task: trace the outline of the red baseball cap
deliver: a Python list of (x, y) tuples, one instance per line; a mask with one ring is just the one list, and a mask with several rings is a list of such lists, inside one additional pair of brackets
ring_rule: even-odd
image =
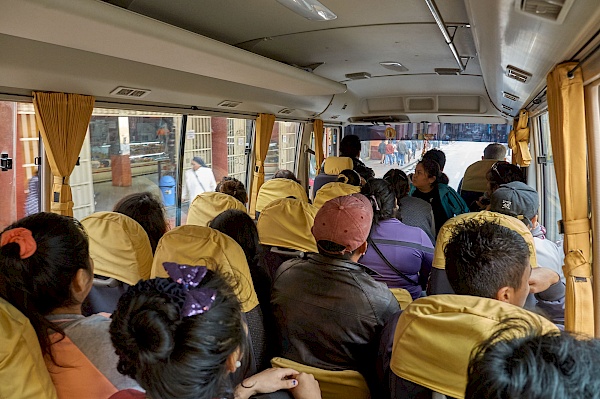
[(325, 202), (316, 215), (312, 229), (312, 233), (316, 240), (319, 247), (323, 250), (318, 241), (324, 240), (332, 242), (345, 247), (340, 253), (345, 253), (352, 252), (365, 242), (366, 242), (371, 228), (373, 213), (372, 206), (369, 200), (363, 194), (354, 194), (335, 198)]

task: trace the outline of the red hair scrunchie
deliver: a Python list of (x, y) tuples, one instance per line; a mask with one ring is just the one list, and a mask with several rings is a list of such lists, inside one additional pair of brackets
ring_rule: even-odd
[(20, 248), (20, 258), (24, 259), (28, 258), (34, 254), (37, 248), (37, 245), (31, 231), (25, 228), (20, 227), (5, 231), (1, 236), (0, 241), (0, 246), (3, 246), (9, 243), (17, 243)]

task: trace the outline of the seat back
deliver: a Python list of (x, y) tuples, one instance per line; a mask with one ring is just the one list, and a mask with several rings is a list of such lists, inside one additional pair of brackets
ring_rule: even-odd
[(306, 252), (317, 252), (317, 248), (315, 239), (311, 231), (317, 211), (315, 207), (302, 200), (289, 198), (282, 198), (274, 201), (267, 205), (261, 213), (257, 223), (257, 227), (259, 235), (260, 243), (264, 245), (286, 248)]
[(411, 295), (406, 289), (400, 288), (390, 288), (390, 290), (398, 302), (401, 309), (404, 310), (409, 304), (413, 302), (412, 296)]
[(394, 337), (390, 368), (395, 376), (425, 387), (433, 391), (455, 398), (463, 398), (467, 381), (467, 369), (472, 349), (502, 325), (502, 320), (509, 318), (522, 320), (530, 325), (538, 325), (546, 332), (558, 329), (554, 324), (540, 316), (513, 305), (493, 299), (461, 295), (434, 295), (429, 297), (416, 299), (404, 310), (398, 321)]
[(217, 216), (226, 210), (230, 209), (234, 209), (247, 212), (245, 205), (231, 195), (218, 192), (205, 192), (195, 197), (189, 208), (186, 224), (191, 225), (204, 226), (208, 226), (209, 222), (213, 220)]
[(317, 193), (313, 201), (313, 205), (318, 209), (320, 209), (324, 203), (334, 198), (342, 196), (350, 195), (356, 193), (360, 193), (360, 187), (344, 183), (338, 182), (332, 182), (324, 185)]
[(348, 399), (367, 399), (371, 398), (369, 389), (363, 376), (358, 372), (353, 370), (331, 371), (305, 365), (285, 358), (276, 357), (271, 360), (272, 367), (287, 368), (291, 368), (301, 372), (312, 374), (319, 383), (322, 399), (337, 399), (341, 398)]
[(337, 177), (341, 172), (342, 170), (349, 169), (353, 169), (353, 163), (351, 158), (347, 157), (340, 157), (330, 156), (325, 159), (323, 166), (320, 173), (315, 177), (313, 187), (312, 194), (313, 192), (313, 199), (322, 186), (328, 183), (337, 181)]
[(308, 203), (308, 197), (304, 188), (299, 184), (293, 180), (282, 178), (275, 178), (265, 182), (260, 188), (257, 198), (256, 208), (256, 212), (260, 213), (266, 206), (277, 199), (284, 198), (293, 197), (304, 202)]
[(45, 364), (36, 333), (29, 320), (17, 309), (4, 299), (0, 298), (0, 382), (0, 398), (13, 399), (57, 399), (57, 394)]

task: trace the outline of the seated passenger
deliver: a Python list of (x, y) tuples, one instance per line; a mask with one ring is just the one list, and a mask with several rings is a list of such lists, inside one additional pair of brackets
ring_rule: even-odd
[(440, 175), (440, 183), (445, 184), (449, 184), (449, 179), (447, 175), (443, 172), (446, 162), (446, 155), (442, 150), (435, 148), (429, 150), (423, 154), (422, 159), (430, 159), (436, 162), (439, 166), (441, 174)]
[(316, 194), (313, 201), (313, 205), (318, 209), (326, 202), (331, 199), (342, 196), (349, 195), (355, 193), (359, 193), (362, 181), (357, 172), (351, 169), (346, 169), (339, 172), (337, 181), (324, 184)]
[(363, 187), (362, 192), (371, 202), (373, 209), (373, 223), (368, 241), (368, 247), (367, 251), (360, 260), (361, 263), (378, 273), (373, 279), (386, 283), (389, 288), (399, 288), (406, 289), (411, 295), (413, 300), (419, 298), (426, 287), (431, 269), (433, 254), (433, 246), (424, 231), (416, 227), (408, 226), (395, 218), (397, 210), (396, 197), (390, 185), (384, 179), (372, 179)]
[(479, 202), (480, 198), (488, 191), (487, 179), (487, 175), (492, 165), (499, 161), (506, 161), (506, 154), (507, 150), (505, 145), (498, 143), (493, 143), (488, 145), (485, 149), (481, 160), (470, 165), (465, 171), (464, 176), (459, 185), (458, 191), (469, 207), (470, 210), (474, 212), (485, 209), (485, 206)]
[(296, 399), (320, 398), (319, 386), (311, 375), (299, 373), (292, 369), (270, 369), (233, 383), (230, 377), (246, 360), (242, 356), (246, 339), (246, 328), (243, 322), (240, 304), (231, 288), (218, 274), (203, 267), (194, 267), (165, 262), (164, 266), (170, 277), (138, 282), (122, 297), (114, 314), (110, 332), (119, 360), (118, 368), (121, 373), (137, 380), (147, 393), (131, 390), (115, 393), (110, 399), (135, 398), (173, 399), (178, 398), (249, 398), (257, 394), (274, 392), (280, 389), (290, 389)]
[(216, 192), (209, 192), (198, 195), (190, 205), (186, 223), (199, 226), (207, 226), (216, 216), (229, 209), (235, 209), (245, 212), (248, 199), (247, 193), (243, 183), (236, 179), (231, 177), (225, 176), (217, 186)]
[(217, 186), (215, 191), (230, 195), (235, 198), (243, 204), (246, 205), (248, 201), (248, 197), (246, 189), (242, 182), (232, 177), (225, 176)]
[[(308, 203), (308, 196), (305, 189), (294, 179), (283, 178), (274, 178), (267, 181), (260, 187), (257, 198), (256, 205), (256, 218), (260, 217), (260, 212), (273, 201), (283, 198), (294, 198)], [(286, 170), (283, 172), (290, 172)]]
[(35, 330), (59, 398), (106, 398), (120, 389), (137, 387), (135, 381), (117, 373), (117, 358), (113, 351), (108, 331), (110, 319), (102, 315), (84, 317), (81, 313), (82, 302), (91, 290), (93, 275), (93, 263), (89, 254), (88, 238), (81, 224), (72, 218), (51, 213), (39, 213), (20, 220), (3, 231), (0, 246), (0, 295), (27, 316)]
[(526, 183), (526, 181), (521, 168), (506, 161), (498, 161), (492, 165), (486, 176), (488, 183), (487, 201), (488, 201), (495, 190), (501, 185), (516, 181)]
[(360, 138), (355, 135), (347, 135), (341, 140), (339, 149), (340, 151), (340, 156), (344, 157), (348, 157), (352, 159), (353, 164), (353, 168), (366, 182), (370, 179), (375, 177), (375, 173), (372, 169), (367, 167), (360, 159), (360, 153), (362, 148)]
[(120, 213), (130, 217), (139, 223), (147, 233), (152, 249), (152, 253), (154, 253), (159, 240), (169, 229), (163, 205), (156, 197), (149, 192), (143, 192), (129, 195), (121, 199), (114, 207), (113, 212)]
[(271, 301), (280, 334), (281, 356), (299, 363), (328, 370), (358, 370), (365, 378), (375, 399), (378, 388), (375, 379), (375, 364), (380, 331), (389, 318), (399, 310), (399, 304), (385, 284), (375, 281), (371, 276), (375, 272), (356, 262), (367, 250), (367, 240), (373, 215), (371, 204), (362, 194), (355, 194), (333, 199), (325, 203), (317, 213), (312, 231), (318, 246), (319, 254), (308, 254), (305, 258), (289, 260), (280, 266), (274, 278)]
[(442, 172), (437, 162), (424, 157), (424, 159), (417, 163), (412, 181), (413, 187), (410, 192), (411, 196), (424, 200), (431, 205), (434, 216), (436, 231), (436, 235), (447, 220), (457, 215), (468, 212), (469, 210), (463, 199), (456, 193), (453, 188), (442, 182)]
[(575, 336), (567, 332), (552, 331), (544, 334), (538, 326), (523, 328), (522, 337), (516, 338), (510, 333), (514, 326), (510, 325), (495, 333), (475, 349), (468, 370), (468, 382), (464, 399), (494, 398), (513, 399), (529, 398), (534, 399), (600, 399), (600, 362), (600, 340)]
[(394, 191), (399, 209), (399, 213), (395, 216), (406, 225), (417, 227), (423, 230), (428, 236), (433, 244), (435, 243), (436, 233), (433, 213), (431, 205), (420, 199), (408, 195), (410, 188), (409, 180), (405, 172), (399, 169), (391, 169), (384, 175), (383, 179), (389, 183)]
[(361, 186), (361, 178), (359, 174), (355, 171), (351, 169), (344, 169), (339, 173), (337, 181), (343, 183), (358, 187)]
[(387, 369), (387, 358), (391, 346), (389, 385), (392, 398), (431, 398), (432, 390), (456, 398), (462, 397), (466, 384), (466, 374), (469, 356), (473, 347), (488, 337), (501, 320), (509, 317), (539, 324), (546, 331), (558, 329), (546, 319), (522, 309), (532, 286), (542, 290), (549, 286), (550, 282), (533, 274), (529, 261), (529, 248), (524, 239), (516, 232), (498, 224), (472, 219), (457, 226), (445, 249), (446, 269), (449, 281), (457, 295), (436, 295), (416, 300), (401, 314), (396, 324), (392, 322), (386, 327), (383, 336), (380, 351), (383, 363), (383, 371)]
[(316, 175), (313, 184), (311, 196), (313, 200), (322, 186), (328, 183), (337, 181), (340, 173), (344, 170), (353, 168), (353, 162), (351, 158), (345, 157), (329, 156), (323, 161), (318, 175)]
[(289, 170), (284, 169), (280, 169), (274, 174), (273, 178), (282, 178), (291, 180), (301, 185), (301, 181), (297, 179), (297, 178), (293, 172)]

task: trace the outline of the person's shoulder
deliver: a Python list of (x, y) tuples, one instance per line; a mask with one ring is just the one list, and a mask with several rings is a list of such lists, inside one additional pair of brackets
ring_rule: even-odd
[(410, 196), (404, 196), (400, 201), (401, 206), (405, 206), (412, 209), (417, 208), (422, 208), (425, 210), (429, 211), (432, 209), (431, 205), (427, 202), (419, 198)]

